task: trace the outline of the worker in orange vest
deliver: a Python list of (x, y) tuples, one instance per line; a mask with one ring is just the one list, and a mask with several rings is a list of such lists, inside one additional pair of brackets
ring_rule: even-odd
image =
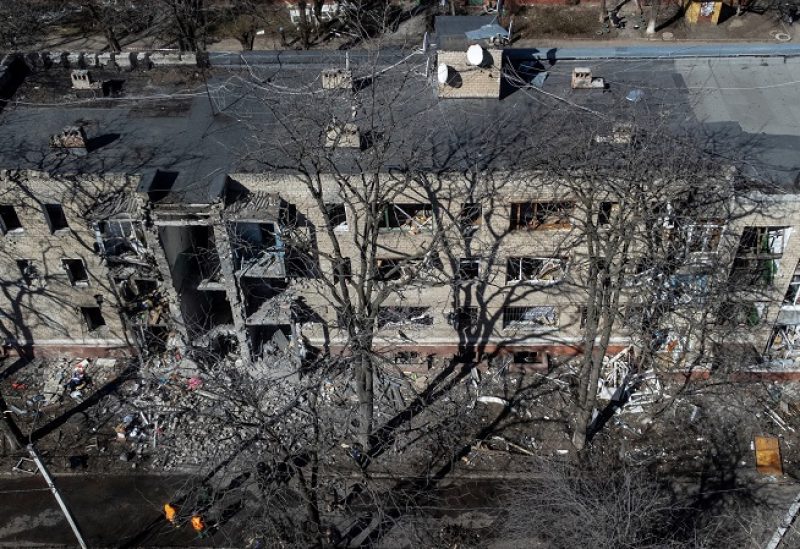
[(205, 530), (206, 526), (201, 516), (195, 513), (191, 518), (191, 524), (194, 530), (201, 536), (203, 535)]
[(165, 503), (163, 507), (166, 519), (175, 527), (177, 527), (177, 510), (174, 506), (169, 503)]

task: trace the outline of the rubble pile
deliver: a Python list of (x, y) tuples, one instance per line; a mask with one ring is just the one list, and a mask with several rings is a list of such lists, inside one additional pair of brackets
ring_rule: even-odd
[(120, 372), (118, 361), (112, 358), (84, 359), (72, 359), (63, 357), (56, 360), (34, 359), (4, 382), (3, 393), (11, 411), (15, 415), (18, 422), (25, 424), (25, 419), (29, 420), (54, 417), (62, 413), (64, 408), (82, 402), (95, 391), (115, 378)]
[[(258, 447), (257, 435), (275, 414), (284, 413), (270, 428), (279, 433), (283, 423), (298, 425), (304, 418), (293, 409), (299, 388), (292, 382), (254, 376), (248, 371), (243, 372), (242, 363), (231, 356), (204, 366), (188, 358), (177, 361), (152, 360), (146, 365), (139, 383), (131, 387), (128, 403), (130, 409), (125, 412), (118, 431), (130, 444), (135, 455), (152, 454), (152, 468), (168, 471), (176, 469), (193, 468), (215, 463), (237, 454), (243, 447), (253, 444)], [(286, 361), (286, 357), (276, 355), (271, 362)]]

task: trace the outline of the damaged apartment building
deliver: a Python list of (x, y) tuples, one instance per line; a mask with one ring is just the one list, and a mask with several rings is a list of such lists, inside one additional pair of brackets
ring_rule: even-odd
[[(145, 58), (108, 59), (62, 56), (47, 63), (28, 60), (0, 116), (5, 131), (0, 137), (0, 285), (0, 321), (6, 352), (109, 354), (139, 349), (149, 353), (188, 346), (238, 356), (244, 364), (267, 360), (272, 350), (347, 350), (346, 322), (327, 282), (391, 288), (375, 313), (375, 347), (403, 366), (422, 366), (433, 356), (452, 356), (473, 345), (485, 353), (505, 353), (515, 362), (545, 369), (551, 357), (574, 352), (581, 344), (588, 309), (581, 293), (563, 282), (578, 271), (584, 251), (562, 246), (574, 225), (575, 200), (556, 185), (520, 173), (476, 182), (467, 176), (498, 148), (508, 155), (516, 120), (545, 115), (536, 87), (589, 110), (675, 105), (690, 109), (693, 123), (704, 130), (706, 121), (743, 141), (759, 132), (783, 173), (795, 177), (800, 166), (790, 164), (792, 151), (800, 150), (800, 134), (786, 138), (779, 120), (767, 120), (768, 128), (723, 107), (731, 95), (697, 94), (687, 106), (684, 99), (713, 72), (729, 90), (739, 87), (737, 68), (770, 71), (751, 59), (616, 61), (597, 76), (585, 62), (560, 62), (547, 70), (527, 53), (473, 46), (466, 50), (419, 52), (422, 69), (391, 82), (398, 67), (390, 62), (379, 74), (410, 112), (407, 133), (396, 137), (437, 187), (434, 197), (404, 183), (376, 212), (378, 250), (369, 280), (357, 278), (365, 211), (343, 181), (365, 179), (364, 160), (384, 130), (370, 129), (354, 93), (380, 82), (362, 77), (343, 54), (340, 65), (309, 52), (305, 65), (278, 70), (273, 80), (250, 87), (232, 83), (230, 67), (200, 73), (197, 63), (154, 64)], [(713, 263), (724, 275), (762, 289), (758, 297), (725, 309), (735, 325), (725, 343), (747, 349), (785, 371), (800, 370), (800, 194), (790, 185), (775, 185), (760, 208), (721, 225), (711, 214), (686, 228), (686, 263), (698, 264), (715, 254), (726, 260)], [(296, 153), (280, 130), (280, 108), (291, 108), (286, 89), (311, 90), (309, 104), (322, 113), (328, 103), (340, 105), (335, 116), (319, 115), (317, 131), (297, 130), (311, 141), (306, 155)], [(484, 149), (453, 170), (436, 170), (439, 157), (422, 157), (415, 147), (426, 138), (436, 139), (436, 154), (456, 158), (469, 138)], [(668, 284), (686, 301), (707, 280), (695, 270), (675, 272)], [(602, 147), (630, 141), (630, 127), (618, 123), (596, 142)], [(400, 168), (389, 160), (374, 173), (383, 186), (397, 185)], [(622, 324), (612, 335), (610, 349), (616, 353), (632, 343)], [(303, 158), (322, 158), (331, 164), (310, 180)], [(273, 85), (270, 109), (255, 109), (256, 94)], [(668, 354), (685, 343), (667, 333), (661, 345)], [(782, 66), (788, 79), (800, 71), (800, 64), (791, 58)], [(615, 203), (599, 204), (599, 217), (615, 215)], [(787, 104), (778, 86), (766, 92), (773, 101)], [(447, 249), (428, 247), (445, 233)], [(336, 252), (347, 260), (336, 265)], [(800, 109), (789, 108), (800, 121)]]

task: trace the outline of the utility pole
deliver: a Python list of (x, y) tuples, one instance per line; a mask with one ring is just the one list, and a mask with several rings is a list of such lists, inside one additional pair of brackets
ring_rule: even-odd
[(61, 509), (71, 528), (79, 544), (82, 549), (89, 549), (83, 538), (77, 525), (54, 483), (39, 454), (33, 444), (28, 444), (27, 449), (49, 487)]

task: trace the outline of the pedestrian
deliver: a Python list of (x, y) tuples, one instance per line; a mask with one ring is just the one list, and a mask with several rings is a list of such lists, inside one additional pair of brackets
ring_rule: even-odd
[(169, 503), (165, 503), (163, 508), (165, 515), (166, 519), (171, 523), (173, 527), (178, 527), (177, 520), (177, 508)]

